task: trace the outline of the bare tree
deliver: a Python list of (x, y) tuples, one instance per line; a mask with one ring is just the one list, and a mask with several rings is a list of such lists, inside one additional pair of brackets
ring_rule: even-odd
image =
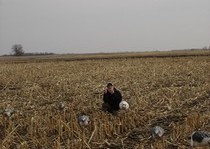
[(12, 52), (14, 56), (20, 56), (24, 55), (24, 51), (22, 45), (20, 44), (16, 44), (12, 46)]

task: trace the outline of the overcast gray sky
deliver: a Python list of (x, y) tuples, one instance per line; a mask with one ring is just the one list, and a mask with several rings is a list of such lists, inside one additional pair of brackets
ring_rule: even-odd
[(181, 49), (190, 48), (199, 48), (210, 45), (210, 0), (0, 0), (0, 54), (9, 54), (13, 44), (22, 44), (26, 52), (44, 52), (67, 53), (110, 52), (123, 51), (136, 51), (159, 50)]

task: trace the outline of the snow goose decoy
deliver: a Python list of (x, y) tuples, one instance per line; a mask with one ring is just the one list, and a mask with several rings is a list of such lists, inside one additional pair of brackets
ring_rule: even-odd
[(6, 117), (10, 117), (14, 114), (15, 110), (13, 109), (6, 109), (3, 111), (3, 115)]
[(159, 126), (154, 126), (156, 127), (153, 127), (151, 131), (152, 131), (152, 138), (154, 139), (158, 137), (160, 137), (158, 138), (162, 137), (165, 132), (163, 128)]
[(78, 117), (78, 123), (82, 126), (87, 126), (89, 124), (90, 120), (89, 116), (85, 115), (82, 115)]
[(129, 104), (125, 101), (121, 101), (119, 105), (120, 109), (123, 110), (128, 110), (129, 108)]
[(210, 146), (210, 134), (209, 132), (201, 131), (197, 131), (193, 132), (189, 138), (190, 140), (190, 144), (191, 148), (196, 147), (206, 146)]
[(61, 111), (64, 110), (65, 106), (65, 103), (61, 101), (62, 102), (57, 102), (55, 105), (55, 107), (56, 109)]

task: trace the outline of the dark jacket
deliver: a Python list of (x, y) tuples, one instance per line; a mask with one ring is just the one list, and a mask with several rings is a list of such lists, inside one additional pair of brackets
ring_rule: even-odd
[(107, 93), (104, 93), (103, 98), (104, 103), (108, 104), (110, 107), (109, 111), (114, 111), (112, 110), (116, 111), (120, 109), (119, 106), (119, 104), (122, 100), (122, 96), (120, 92), (116, 89), (114, 87), (114, 93), (112, 94), (107, 91)]

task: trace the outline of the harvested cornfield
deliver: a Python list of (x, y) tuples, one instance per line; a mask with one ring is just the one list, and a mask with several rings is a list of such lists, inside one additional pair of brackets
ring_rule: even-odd
[[(23, 63), (13, 63), (12, 60), (5, 62), (1, 60), (0, 67), (0, 109), (2, 113), (6, 109), (14, 109), (14, 114), (11, 116), (0, 115), (0, 141), (2, 149), (13, 149), (17, 148), (30, 149), (58, 148), (67, 149), (77, 149), (81, 148), (98, 149), (112, 148), (117, 149), (185, 149), (189, 148), (188, 136), (195, 130), (201, 130), (210, 131), (210, 113), (209, 109), (210, 103), (210, 56), (189, 56), (191, 57), (137, 58), (103, 59), (64, 61), (54, 61), (36, 62), (28, 60)], [(130, 105), (130, 109), (126, 112), (122, 112), (117, 116), (113, 116), (107, 113), (101, 112), (102, 98), (104, 88), (108, 82), (112, 82), (123, 94), (123, 99), (127, 101)], [(154, 125), (159, 125), (165, 129), (165, 134), (162, 139), (152, 140), (150, 130)], [(91, 121), (89, 125), (85, 127), (78, 126), (77, 117), (82, 113), (89, 115)], [(65, 108), (59, 110), (56, 105), (59, 102), (65, 102)]]

